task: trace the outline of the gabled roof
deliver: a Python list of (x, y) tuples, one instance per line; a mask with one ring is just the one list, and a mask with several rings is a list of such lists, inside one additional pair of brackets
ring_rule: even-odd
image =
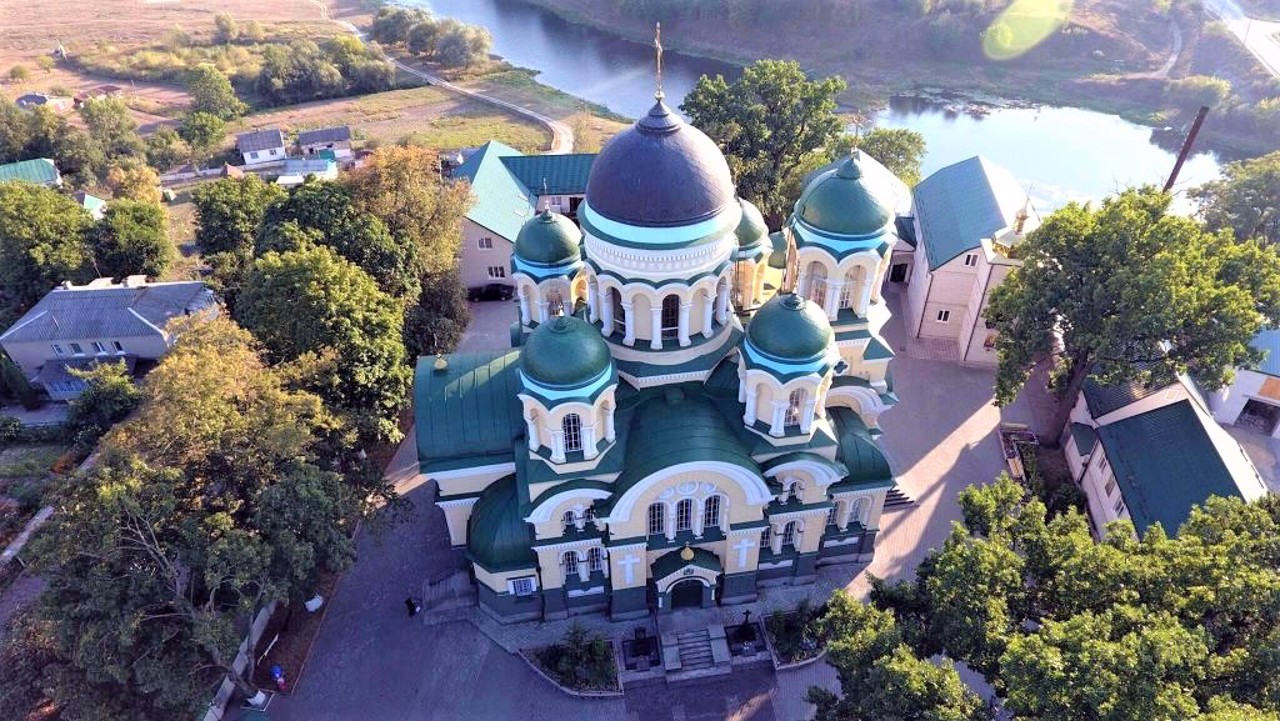
[(277, 128), (271, 128), (236, 135), (236, 147), (241, 153), (265, 150), (273, 148), (282, 148), (286, 145), (282, 132)]
[(921, 237), (918, 241), (924, 243), (930, 270), (936, 269), (965, 252), (979, 248), (982, 241), (1014, 226), (1019, 212), (1027, 207), (1033, 217), (1035, 210), (1030, 207), (1027, 194), (1009, 171), (980, 156), (976, 156), (938, 170), (914, 188), (915, 213), (920, 223)]
[(523, 389), (518, 375), (519, 354), (516, 350), (450, 354), (445, 370), (435, 370), (435, 356), (424, 356), (418, 359), (415, 386), (416, 437), (421, 470), (426, 473), (462, 466), (484, 465), (512, 460), (512, 440), (522, 432), (523, 424), (521, 408), (517, 395)]
[(1082, 390), (1088, 410), (1091, 416), (1096, 419), (1160, 392), (1169, 387), (1170, 382), (1154, 382), (1148, 386), (1140, 379), (1108, 385), (1104, 385), (1091, 378), (1085, 380)]
[(596, 153), (580, 153), (578, 154), (514, 155), (502, 157), (501, 162), (520, 183), (534, 195), (584, 195)]
[(0, 182), (20, 180), (42, 185), (54, 185), (58, 183), (60, 175), (53, 160), (45, 158), (39, 158), (0, 165)]
[(1189, 515), (1194, 505), (1204, 503), (1210, 496), (1255, 498), (1263, 493), (1261, 482), (1242, 449), (1192, 401), (1184, 400), (1103, 426), (1097, 432), (1137, 531), (1142, 535), (1151, 524), (1160, 523), (1167, 533), (1174, 534)]
[(105, 210), (107, 202), (103, 199), (83, 191), (77, 191), (73, 197), (79, 204), (91, 213), (101, 210)]
[(521, 156), (520, 152), (498, 141), (488, 141), (453, 171), (453, 177), (466, 179), (471, 184), (475, 202), (466, 215), (467, 219), (497, 234), (513, 243), (523, 223), (535, 213), (535, 197), (508, 170), (501, 160), (506, 157)]
[(95, 285), (54, 288), (1, 336), (0, 341), (19, 342), (122, 338), (158, 335), (171, 318), (194, 313), (214, 305), (215, 301), (212, 291), (202, 282), (186, 281), (137, 285)]
[(299, 145), (304, 145), (318, 143), (329, 143), (342, 142), (351, 140), (350, 127), (345, 125), (298, 132), (297, 141)]
[(1251, 342), (1252, 347), (1265, 351), (1266, 355), (1256, 370), (1261, 373), (1275, 377), (1280, 377), (1280, 329), (1265, 329), (1256, 336)]

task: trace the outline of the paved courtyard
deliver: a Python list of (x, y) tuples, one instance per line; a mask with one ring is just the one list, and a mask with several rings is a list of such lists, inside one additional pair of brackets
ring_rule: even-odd
[[(278, 721), (417, 721), (580, 718), (616, 721), (797, 721), (813, 713), (802, 697), (812, 683), (835, 687), (834, 672), (822, 662), (791, 672), (739, 671), (715, 681), (669, 688), (663, 683), (630, 688), (624, 699), (586, 700), (562, 694), (466, 620), (435, 624), (428, 617), (408, 618), (402, 599), (420, 593), (424, 580), (442, 577), (463, 562), (449, 547), (441, 512), (430, 504), (430, 486), (415, 484), (416, 454), (410, 439), (388, 469), (415, 507), (409, 519), (380, 533), (361, 532), (358, 563), (340, 581), (309, 663), (292, 694), (275, 699), (269, 714)], [(908, 577), (930, 547), (941, 544), (960, 515), (955, 497), (966, 485), (991, 481), (1003, 468), (996, 431), (1001, 422), (1033, 423), (1031, 410), (1024, 400), (1005, 410), (990, 405), (992, 372), (912, 358), (905, 353), (902, 326), (896, 314), (885, 333), (898, 355), (892, 365), (900, 404), (882, 418), (883, 444), (903, 491), (916, 500), (916, 505), (884, 514), (874, 562), (869, 565), (824, 568), (821, 587), (846, 587), (860, 596), (867, 591), (866, 571), (892, 579)], [(473, 324), (460, 346), (464, 351), (505, 346), (515, 307), (506, 303), (473, 304)], [(550, 624), (527, 624), (504, 632), (503, 641), (556, 632)]]

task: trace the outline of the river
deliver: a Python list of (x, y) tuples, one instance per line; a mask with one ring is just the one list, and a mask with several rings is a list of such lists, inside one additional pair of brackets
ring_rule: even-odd
[[(874, 119), (877, 126), (909, 128), (923, 133), (929, 146), (922, 168), (925, 174), (980, 153), (1010, 170), (1026, 187), (1041, 210), (1052, 210), (1073, 199), (1099, 199), (1126, 186), (1143, 183), (1162, 184), (1174, 165), (1175, 154), (1153, 143), (1153, 130), (1115, 116), (1076, 108), (999, 108), (982, 118), (946, 112), (941, 106), (899, 97)], [(651, 46), (563, 20), (551, 12), (514, 0), (417, 0), (436, 14), (487, 27), (493, 37), (493, 51), (513, 64), (538, 70), (541, 82), (632, 117), (642, 115), (652, 103), (654, 87), (654, 54)], [(741, 72), (736, 65), (669, 51), (664, 54), (664, 89), (669, 104), (675, 107), (703, 74), (722, 74), (731, 79)], [(1210, 153), (1197, 153), (1185, 164), (1177, 187), (1181, 190), (1219, 176), (1219, 164)]]

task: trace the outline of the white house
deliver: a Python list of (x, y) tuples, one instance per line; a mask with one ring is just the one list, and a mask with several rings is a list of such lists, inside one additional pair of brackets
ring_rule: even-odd
[(299, 132), (297, 139), (299, 149), (304, 156), (314, 156), (326, 151), (332, 152), (335, 159), (343, 159), (350, 158), (352, 154), (351, 145), (351, 130), (346, 125)]
[[(1019, 263), (1012, 250), (1041, 222), (1026, 193), (1011, 173), (979, 155), (939, 170), (914, 187), (914, 236), (917, 241), (912, 256), (907, 297), (907, 332), (914, 338), (954, 341), (957, 359), (964, 364), (995, 366), (995, 333), (982, 317), (991, 293)], [(894, 264), (900, 267), (904, 261), (894, 258)]]
[(1210, 403), (1216, 420), (1221, 423), (1246, 428), (1274, 437), (1280, 437), (1280, 330), (1268, 329), (1259, 334), (1251, 344), (1267, 354), (1257, 369), (1237, 369), (1235, 381), (1229, 386), (1210, 396)]
[(284, 187), (291, 187), (303, 184), (310, 177), (314, 177), (319, 180), (335, 180), (339, 174), (337, 162), (329, 159), (311, 157), (309, 158), (292, 158), (286, 159), (280, 175), (275, 183)]
[(270, 128), (237, 135), (236, 140), (237, 149), (243, 156), (244, 164), (250, 166), (278, 162), (284, 160), (286, 156), (286, 145), (283, 133), (277, 128)]

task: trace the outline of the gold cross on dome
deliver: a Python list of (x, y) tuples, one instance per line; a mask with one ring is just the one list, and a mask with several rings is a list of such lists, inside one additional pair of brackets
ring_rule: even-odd
[(655, 37), (654, 44), (656, 56), (656, 90), (655, 97), (660, 100), (664, 97), (662, 79), (662, 62), (663, 48), (661, 42), (661, 27), (660, 22), (655, 22)]

